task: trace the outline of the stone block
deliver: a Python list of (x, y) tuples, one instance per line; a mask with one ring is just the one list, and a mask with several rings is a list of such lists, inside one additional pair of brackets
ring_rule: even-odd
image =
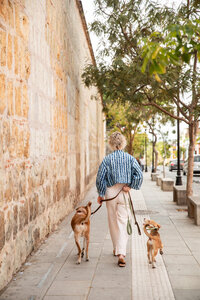
[(164, 191), (173, 191), (174, 181), (173, 179), (169, 178), (162, 178), (161, 181), (161, 189)]
[(175, 203), (176, 201), (178, 205), (186, 205), (187, 203), (186, 191), (186, 187), (184, 186), (174, 186), (173, 189), (173, 200)]
[(15, 8), (15, 23), (16, 31), (19, 36), (24, 38), (27, 42), (28, 39), (29, 33), (29, 22), (28, 18), (23, 12), (20, 6), (16, 5)]
[(24, 78), (27, 80), (29, 77), (31, 69), (31, 65), (30, 54), (28, 50), (26, 48), (25, 55), (25, 59), (24, 64), (25, 62), (24, 69)]
[(14, 53), (15, 69), (15, 73), (16, 75), (19, 74), (19, 52), (18, 39), (16, 36), (14, 39)]
[(38, 194), (34, 193), (29, 199), (29, 211), (30, 221), (34, 220), (38, 214), (39, 212), (39, 201)]
[(19, 230), (23, 230), (24, 226), (28, 224), (28, 201), (24, 200), (23, 201), (23, 202), (19, 209)]
[(13, 27), (14, 25), (14, 18), (13, 9), (13, 5), (12, 1), (5, 0), (1, 0), (0, 7), (0, 15), (3, 19), (7, 21), (10, 26)]
[(19, 86), (17, 87), (15, 87), (15, 114), (19, 116), (23, 115), (22, 114), (21, 99), (21, 87)]
[(18, 207), (16, 204), (13, 209), (13, 239), (15, 239), (18, 231)]
[(159, 176), (159, 174), (157, 173), (151, 173), (151, 177), (152, 181), (156, 181), (157, 176)]
[(0, 74), (0, 114), (3, 114), (6, 107), (6, 81), (5, 76), (4, 74)]
[(7, 0), (3, 0), (1, 1), (0, 10), (0, 14), (2, 18), (3, 16), (3, 19), (6, 19), (7, 15), (7, 4), (8, 6)]
[(5, 241), (5, 223), (4, 216), (4, 212), (0, 212), (0, 250), (4, 247)]
[(13, 53), (12, 48), (13, 50), (12, 43), (13, 45), (12, 37), (9, 33), (8, 35), (7, 50), (7, 65), (9, 70), (13, 69), (12, 68), (13, 60)]
[(27, 119), (28, 117), (29, 105), (28, 92), (27, 85), (24, 85), (22, 89), (22, 116)]
[(156, 182), (157, 186), (161, 186), (161, 182), (162, 176), (157, 176), (156, 178)]
[(36, 246), (39, 242), (40, 238), (40, 228), (36, 228), (33, 232), (34, 245), (35, 244)]
[[(0, 53), (0, 62), (2, 67), (5, 67), (6, 65), (6, 31), (0, 31), (0, 46), (1, 44)], [(1, 4), (0, 6), (1, 8)]]
[(14, 25), (14, 16), (13, 3), (10, 1), (8, 1), (7, 10), (8, 14), (7, 19), (9, 24), (13, 29)]
[(8, 109), (8, 115), (14, 115), (14, 110), (13, 95), (14, 95), (13, 92), (13, 83), (11, 80), (7, 82), (7, 93)]
[(12, 233), (13, 225), (13, 216), (11, 212), (12, 211), (8, 211), (6, 216), (5, 217), (5, 235), (6, 241), (9, 241), (11, 237)]
[(195, 222), (196, 225), (200, 225), (200, 197), (199, 195), (196, 195), (188, 197), (188, 215), (190, 218), (194, 218)]

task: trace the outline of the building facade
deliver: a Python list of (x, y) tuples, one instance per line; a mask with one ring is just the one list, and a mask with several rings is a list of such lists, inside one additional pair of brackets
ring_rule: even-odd
[(1, 0), (0, 5), (0, 267), (0, 289), (6, 285), (30, 253), (55, 227), (76, 205), (84, 196), (87, 190), (94, 181), (98, 166), (104, 154), (104, 126), (101, 100), (91, 100), (91, 95), (98, 95), (97, 90), (84, 88), (81, 78), (81, 73), (86, 62), (95, 63), (80, 0)]

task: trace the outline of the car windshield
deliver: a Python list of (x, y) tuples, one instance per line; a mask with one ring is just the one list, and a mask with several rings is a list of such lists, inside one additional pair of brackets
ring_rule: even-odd
[(194, 162), (200, 162), (200, 156), (195, 156), (194, 158)]

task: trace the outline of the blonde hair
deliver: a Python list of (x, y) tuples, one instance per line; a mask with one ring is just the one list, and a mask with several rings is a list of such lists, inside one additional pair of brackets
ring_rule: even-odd
[(126, 146), (126, 141), (125, 137), (119, 132), (117, 131), (113, 133), (112, 133), (109, 138), (109, 145), (111, 146), (112, 150), (121, 150), (125, 148)]

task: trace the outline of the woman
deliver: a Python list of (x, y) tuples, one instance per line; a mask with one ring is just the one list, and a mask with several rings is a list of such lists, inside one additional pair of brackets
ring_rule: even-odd
[(110, 136), (109, 143), (113, 151), (113, 152), (104, 158), (99, 168), (96, 180), (97, 191), (99, 195), (97, 201), (100, 205), (103, 198), (113, 198), (121, 190), (122, 190), (117, 197), (113, 200), (106, 202), (108, 217), (109, 228), (113, 246), (113, 254), (118, 257), (118, 265), (121, 267), (125, 266), (126, 247), (128, 239), (127, 228), (128, 212), (123, 193), (127, 193), (131, 188), (135, 189), (139, 189), (142, 183), (143, 177), (141, 169), (137, 161), (134, 157), (123, 151), (126, 145), (126, 138), (119, 132), (115, 132)]

